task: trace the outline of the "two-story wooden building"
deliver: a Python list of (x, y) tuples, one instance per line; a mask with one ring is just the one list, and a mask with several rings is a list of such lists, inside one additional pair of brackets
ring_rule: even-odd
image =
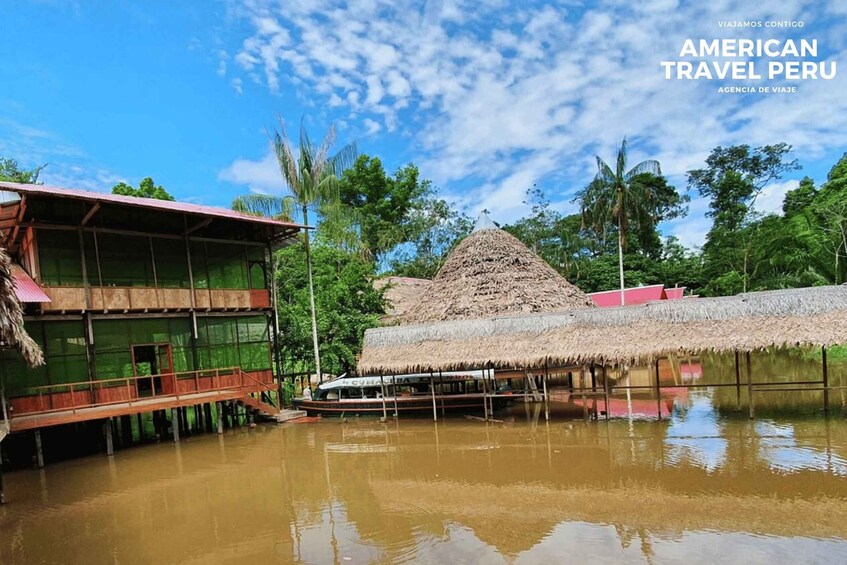
[[(113, 429), (126, 428), (133, 414), (155, 414), (157, 430), (169, 430), (164, 410), (170, 409), (172, 420), (185, 418), (185, 407), (196, 407), (193, 416), (211, 426), (213, 406), (217, 405), (218, 422), (223, 402), (237, 402), (259, 409), (271, 410), (269, 393), (278, 389), (273, 368), (280, 369), (269, 344), (276, 325), (269, 265), (271, 251), (295, 238), (302, 226), (206, 206), (43, 186), (0, 182), (0, 245), (11, 254), (17, 295), (25, 308), (25, 328), (44, 351), (46, 363), (40, 368), (29, 369), (15, 350), (0, 350), (0, 382), (8, 409), (11, 433), (35, 429), (40, 452), (40, 428), (90, 420), (103, 420), (110, 450)], [(180, 425), (174, 425), (172, 433), (178, 437)]]

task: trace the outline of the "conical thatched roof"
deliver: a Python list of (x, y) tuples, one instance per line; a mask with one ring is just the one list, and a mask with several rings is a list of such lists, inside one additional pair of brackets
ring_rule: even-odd
[(384, 296), (387, 303), (386, 313), (380, 319), (383, 324), (389, 325), (398, 323), (402, 318), (417, 302), (420, 295), (432, 284), (432, 280), (418, 278), (394, 276), (391, 276), (374, 280), (373, 286), (378, 290), (385, 288)]
[(15, 294), (14, 281), (11, 270), (11, 261), (5, 250), (0, 247), (0, 345), (15, 347), (20, 351), (27, 363), (31, 366), (37, 366), (43, 364), (43, 354), (39, 347), (26, 332), (23, 327), (22, 308)]
[(579, 289), (570, 283), (543, 260), (512, 235), (496, 227), (484, 213), (473, 232), (450, 253), (430, 286), (424, 290), (417, 302), (402, 319), (403, 324), (416, 324), (507, 315), (552, 312), (595, 307), (593, 301)]

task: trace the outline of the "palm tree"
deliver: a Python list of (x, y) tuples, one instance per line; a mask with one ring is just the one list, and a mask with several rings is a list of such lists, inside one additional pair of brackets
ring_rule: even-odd
[(640, 221), (644, 221), (655, 216), (656, 197), (650, 185), (633, 181), (637, 176), (646, 173), (661, 176), (661, 168), (657, 160), (644, 160), (627, 171), (627, 142), (625, 137), (617, 156), (616, 166), (614, 170), (597, 155), (598, 171), (591, 183), (578, 195), (581, 205), (582, 220), (599, 231), (611, 220), (618, 228), (619, 271), (621, 294), (621, 306), (625, 303), (623, 257), (630, 218)]
[[(235, 199), (232, 206), (235, 210), (290, 220), (297, 211), (301, 214), (303, 224), (308, 226), (310, 209), (317, 214), (330, 214), (338, 205), (338, 180), (344, 170), (353, 164), (356, 156), (356, 148), (354, 143), (347, 144), (331, 156), (330, 151), (335, 142), (336, 132), (332, 124), (319, 145), (314, 145), (301, 121), (298, 153), (296, 158), (283, 123), (271, 137), (271, 143), (283, 177), (292, 195), (283, 197), (258, 194), (245, 195)], [(307, 228), (304, 232), (304, 243), (307, 265), (310, 299), (312, 334), (317, 377), (322, 381), (314, 292), (309, 233)]]

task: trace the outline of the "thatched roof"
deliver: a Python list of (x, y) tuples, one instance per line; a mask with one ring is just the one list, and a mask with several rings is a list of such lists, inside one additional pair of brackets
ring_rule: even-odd
[(0, 345), (17, 348), (30, 366), (38, 366), (44, 363), (42, 352), (39, 347), (26, 332), (23, 327), (22, 307), (15, 294), (14, 281), (11, 270), (11, 261), (5, 250), (0, 247)]
[(705, 351), (751, 351), (776, 346), (828, 346), (847, 343), (847, 289), (843, 286), (821, 287), (748, 293), (732, 297), (688, 299), (602, 309), (582, 309), (564, 313), (542, 314), (455, 321), (367, 330), (358, 370), (364, 374), (395, 373), (435, 370), (463, 370), (490, 365), (501, 368), (598, 363), (614, 364), (642, 362), (675, 353), (695, 353)]
[(381, 317), (382, 323), (388, 325), (398, 322), (418, 300), (421, 295), (432, 284), (432, 280), (408, 277), (390, 276), (374, 280), (374, 288), (379, 289), (386, 288), (384, 295), (388, 307), (385, 315)]
[(517, 314), (560, 311), (595, 307), (594, 302), (584, 293), (569, 282), (516, 238), (495, 226), (487, 217), (482, 215), (474, 231), (451, 252), (430, 286), (419, 296), (419, 300), (401, 320), (406, 324), (415, 324)]

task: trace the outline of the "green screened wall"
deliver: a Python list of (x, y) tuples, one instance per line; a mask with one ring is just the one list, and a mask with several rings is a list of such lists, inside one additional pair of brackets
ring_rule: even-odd
[[(134, 286), (170, 288), (189, 288), (190, 282), (188, 263), (184, 243), (180, 240), (160, 238), (99, 233), (96, 238), (92, 232), (84, 232), (83, 237), (87, 276), (91, 285), (116, 286)], [(234, 243), (226, 244), (192, 241), (190, 245), (192, 269), (196, 288), (231, 289), (265, 288), (263, 248)], [(83, 281), (79, 236), (77, 231), (38, 229), (37, 236), (41, 280), (47, 286), (83, 286)]]
[(41, 347), (45, 356), (46, 364), (36, 368), (28, 367), (16, 350), (6, 349), (0, 351), (0, 375), (8, 395), (12, 396), (30, 393), (32, 387), (61, 384), (88, 380), (87, 361), (85, 347), (83, 320), (72, 321), (26, 322), (25, 328), (32, 337)]
[[(94, 320), (92, 324), (94, 333), (95, 379), (112, 379), (132, 376), (132, 345), (163, 343), (170, 343), (172, 347), (174, 370), (178, 372), (239, 366), (245, 370), (262, 370), (272, 368), (269, 339), (268, 319), (265, 315), (235, 317), (198, 317), (198, 337), (196, 344), (198, 363), (195, 367), (190, 318), (165, 318), (117, 320)], [(13, 396), (31, 393), (31, 387), (88, 381), (83, 320), (66, 321), (27, 322), (25, 328), (45, 352), (46, 365), (34, 369), (27, 367), (18, 353), (11, 349), (0, 350), (0, 376), (9, 395)]]

